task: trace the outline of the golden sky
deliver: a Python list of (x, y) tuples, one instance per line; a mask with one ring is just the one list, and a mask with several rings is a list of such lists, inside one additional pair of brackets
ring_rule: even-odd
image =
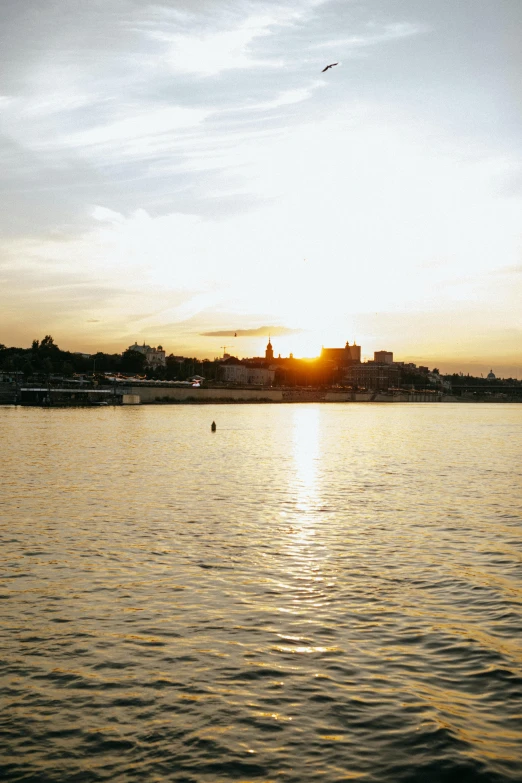
[[(81, 5), (64, 1), (28, 0), (1, 4), (6, 69), (0, 93), (0, 152), (2, 159), (3, 218), (0, 230), (0, 342), (24, 347), (49, 332), (62, 349), (120, 351), (136, 341), (162, 345), (171, 353), (214, 358), (224, 347), (241, 356), (263, 353), (270, 331), (275, 353), (316, 356), (322, 345), (339, 346), (357, 339), (367, 357), (380, 348), (394, 351), (396, 358), (453, 369), (522, 375), (522, 257), (522, 156), (520, 110), (522, 5), (517, 0), (451, 1), (373, 0), (360, 4), (337, 0), (199, 2), (116, 0)], [(340, 64), (321, 74), (327, 62)]]

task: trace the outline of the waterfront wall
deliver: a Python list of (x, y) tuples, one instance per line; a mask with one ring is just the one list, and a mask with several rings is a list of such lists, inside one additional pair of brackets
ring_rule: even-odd
[[(457, 396), (435, 392), (416, 392), (390, 393), (373, 391), (359, 392), (338, 389), (278, 388), (210, 388), (178, 387), (155, 385), (137, 385), (114, 390), (113, 386), (89, 389), (67, 388), (60, 389), (51, 387), (51, 405), (87, 405), (105, 400), (112, 404), (118, 402), (125, 404), (200, 403), (247, 403), (251, 402), (282, 403), (311, 402), (341, 403), (350, 402), (403, 403), (432, 403), (436, 402), (465, 403), (491, 403), (522, 402), (522, 393), (517, 397), (504, 394), (492, 395), (486, 398), (478, 398), (467, 396)], [(48, 387), (18, 389), (14, 383), (0, 383), (0, 405), (24, 404), (33, 405), (47, 404)]]
[(0, 383), (0, 404), (14, 404), (16, 400), (16, 389), (15, 384), (7, 382), (8, 383)]
[(281, 391), (272, 389), (233, 389), (227, 388), (157, 387), (135, 386), (130, 389), (130, 394), (140, 396), (142, 403), (161, 402), (221, 402), (235, 401), (240, 402), (253, 402), (257, 401), (270, 402), (281, 402), (283, 398)]
[(392, 394), (372, 392), (327, 392), (324, 397), (324, 401), (329, 402), (342, 402), (346, 401), (361, 402), (389, 402), (393, 403), (404, 402), (440, 402), (442, 397), (438, 394), (418, 392), (414, 393)]
[(141, 400), (140, 395), (134, 394), (123, 394), (121, 399), (122, 405), (133, 405), (140, 404)]
[(222, 388), (164, 387), (133, 386), (129, 391), (129, 395), (138, 395), (142, 403), (180, 402), (193, 402), (197, 403), (214, 402), (355, 402), (438, 402), (442, 399), (438, 394), (418, 393), (393, 395), (381, 393), (369, 392), (332, 391), (313, 389), (245, 389)]

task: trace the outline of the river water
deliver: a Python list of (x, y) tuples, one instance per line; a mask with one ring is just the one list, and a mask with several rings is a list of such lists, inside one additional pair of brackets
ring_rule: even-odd
[(522, 781), (522, 581), (521, 530), (522, 404), (374, 404), (169, 406), (78, 409), (0, 408), (2, 471), (0, 578), (0, 779), (8, 781), (62, 782), (131, 781), (336, 783), (342, 781), (449, 783)]

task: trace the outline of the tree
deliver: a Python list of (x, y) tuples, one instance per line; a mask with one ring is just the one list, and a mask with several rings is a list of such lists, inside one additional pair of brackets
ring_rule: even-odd
[(43, 359), (48, 358), (56, 362), (60, 357), (61, 351), (55, 343), (51, 335), (45, 335), (45, 336), (38, 345), (38, 341), (33, 341), (33, 350), (36, 346), (38, 356)]
[(22, 367), (22, 371), (24, 375), (24, 377), (29, 377), (33, 375), (34, 373), (34, 368), (30, 360), (31, 359), (27, 359)]
[(166, 359), (166, 378), (169, 380), (177, 380), (180, 369), (180, 360), (171, 353)]
[(89, 360), (93, 373), (100, 372), (106, 372), (112, 369), (110, 360), (109, 356), (102, 352), (98, 352), (91, 356)]
[(122, 354), (121, 367), (125, 372), (136, 373), (143, 373), (146, 365), (146, 359), (145, 355), (138, 351), (128, 349)]

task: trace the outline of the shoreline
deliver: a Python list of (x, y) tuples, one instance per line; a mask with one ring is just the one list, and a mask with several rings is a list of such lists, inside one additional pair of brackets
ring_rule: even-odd
[(474, 404), (522, 404), (522, 399), (470, 399), (454, 397), (430, 400), (399, 400), (391, 398), (387, 399), (359, 400), (339, 400), (287, 399), (283, 400), (255, 399), (242, 400), (238, 399), (207, 399), (197, 400), (191, 399), (162, 401), (150, 400), (127, 404), (110, 402), (105, 405), (82, 403), (78, 404), (59, 401), (49, 404), (41, 402), (0, 402), (0, 407), (60, 409), (124, 408), (134, 408), (142, 406), (193, 406), (226, 405), (257, 405), (261, 404), (274, 405), (319, 404), (372, 404), (376, 405), (399, 404)]
[(0, 389), (0, 405), (13, 405), (47, 407), (90, 407), (124, 405), (188, 405), (261, 404), (332, 403), (514, 403), (522, 402), (522, 395), (506, 392), (448, 394), (438, 390), (416, 390), (370, 391), (324, 388), (278, 388), (168, 387), (145, 385), (138, 385), (83, 388), (31, 386)]

